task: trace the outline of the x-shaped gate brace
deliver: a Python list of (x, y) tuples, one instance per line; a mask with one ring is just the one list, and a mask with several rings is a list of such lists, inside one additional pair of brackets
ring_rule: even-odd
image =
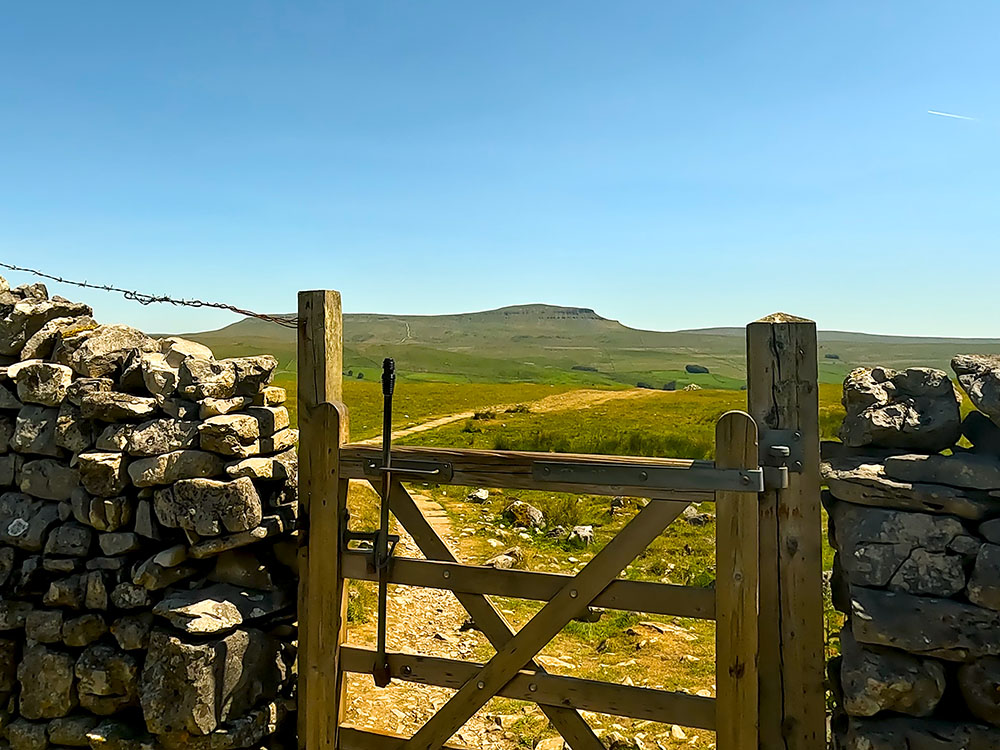
[[(525, 667), (543, 675), (546, 671), (534, 660), (537, 653), (575, 617), (581, 613), (689, 504), (683, 501), (653, 500), (644, 508), (516, 634), (485, 595), (453, 592), (496, 650), (495, 656), (458, 690), (417, 733), (405, 743), (403, 747), (423, 750), (437, 749)], [(397, 482), (393, 482), (388, 505), (396, 518), (408, 531), (423, 554), (430, 560), (457, 563), (457, 559), (425, 518), (407, 491)], [(604, 745), (576, 709), (538, 704), (568, 744), (576, 750), (603, 750)]]

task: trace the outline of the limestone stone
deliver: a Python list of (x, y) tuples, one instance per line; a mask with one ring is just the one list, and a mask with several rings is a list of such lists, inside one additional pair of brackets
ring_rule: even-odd
[(132, 433), (136, 429), (136, 425), (132, 424), (111, 424), (104, 428), (98, 436), (95, 443), (96, 450), (110, 452), (125, 452), (128, 448)]
[(159, 350), (164, 356), (166, 361), (173, 367), (179, 367), (182, 362), (191, 357), (209, 360), (214, 359), (214, 354), (208, 346), (181, 337), (171, 336), (159, 339)]
[(971, 663), (960, 666), (957, 672), (957, 681), (966, 704), (973, 715), (982, 720), (996, 726), (1000, 726), (1000, 657), (984, 657)]
[(943, 695), (946, 684), (945, 671), (942, 663), (932, 659), (921, 658), (896, 650), (864, 647), (857, 643), (848, 628), (841, 631), (841, 683), (844, 709), (853, 716), (872, 716), (882, 711), (891, 711), (917, 716), (927, 716), (932, 713)]
[(114, 387), (114, 381), (109, 378), (78, 378), (72, 382), (67, 391), (67, 400), (71, 403), (79, 407), (82, 403), (83, 399), (95, 393), (104, 393), (111, 392)]
[(98, 570), (93, 570), (88, 572), (81, 577), (81, 587), (83, 592), (84, 606), (91, 610), (107, 610), (109, 597), (104, 574)]
[(53, 459), (39, 459), (23, 463), (19, 484), (21, 491), (29, 495), (43, 499), (59, 501), (67, 500), (71, 497), (73, 492), (80, 484), (79, 471)]
[(179, 372), (177, 368), (169, 364), (165, 356), (159, 352), (143, 352), (139, 359), (139, 370), (146, 390), (155, 396), (166, 398), (171, 396), (176, 389), (179, 382)]
[(987, 492), (920, 482), (909, 482), (891, 479), (887, 476), (882, 462), (861, 456), (845, 456), (821, 462), (821, 473), (833, 496), (840, 500), (857, 504), (904, 510), (913, 510), (936, 514), (946, 514), (973, 521), (985, 519), (1000, 512), (1000, 500), (989, 496)]
[(968, 585), (967, 595), (970, 601), (981, 606), (1000, 611), (1000, 545), (994, 544), (983, 544), (979, 549)]
[(25, 624), (25, 633), (29, 639), (43, 643), (58, 643), (62, 640), (63, 611), (56, 609), (35, 609), (26, 615)]
[(20, 410), (23, 405), (17, 398), (12, 390), (5, 385), (0, 385), (0, 410), (13, 411)]
[(15, 550), (11, 547), (5, 546), (0, 546), (0, 588), (5, 587), (13, 571), (16, 558)]
[(109, 377), (113, 378), (118, 376), (127, 357), (136, 349), (142, 352), (158, 351), (158, 346), (156, 342), (136, 329), (125, 325), (101, 325), (96, 328), (68, 336), (63, 335), (52, 356), (61, 363), (69, 366), (81, 376), (93, 378)]
[(213, 417), (240, 411), (250, 404), (251, 398), (244, 396), (237, 396), (230, 398), (223, 399), (215, 398), (208, 398), (198, 402), (199, 414), (199, 418), (203, 420)]
[(25, 626), (27, 616), (32, 612), (32, 605), (28, 602), (13, 600), (8, 598), (4, 598), (0, 600), (0, 631), (17, 630)]
[(273, 694), (281, 675), (276, 643), (257, 629), (236, 630), (220, 639), (192, 644), (164, 631), (155, 630), (151, 633), (149, 649), (140, 681), (140, 699), (148, 730), (158, 735), (182, 732), (198, 735), (208, 735), (222, 722), (242, 716), (264, 696)]
[(175, 419), (191, 421), (201, 419), (199, 405), (195, 402), (177, 398), (169, 398), (162, 401), (160, 406), (164, 413)]
[(94, 442), (94, 428), (92, 422), (83, 418), (80, 408), (68, 401), (64, 401), (59, 407), (56, 420), (55, 441), (56, 445), (72, 453), (80, 453), (91, 447)]
[(200, 442), (203, 449), (227, 455), (243, 455), (244, 446), (254, 443), (260, 437), (258, 421), (253, 417), (247, 414), (226, 414), (206, 419), (199, 427)]
[(48, 735), (51, 742), (57, 746), (78, 747), (91, 747), (87, 736), (97, 725), (99, 720), (95, 717), (82, 713), (77, 713), (69, 716), (51, 720), (48, 725)]
[(256, 589), (262, 591), (270, 591), (275, 589), (275, 584), (267, 565), (263, 564), (257, 555), (243, 549), (231, 549), (223, 552), (216, 557), (214, 567), (208, 578), (214, 582), (223, 583), (244, 589)]
[(959, 383), (969, 396), (974, 406), (1000, 426), (1000, 355), (956, 355), (951, 362), (952, 368), (958, 377)]
[(80, 488), (73, 493), (71, 500), (73, 515), (76, 520), (100, 531), (112, 532), (127, 524), (131, 521), (133, 509), (131, 500), (124, 496), (120, 496), (108, 498), (90, 497), (84, 489)]
[(232, 362), (225, 360), (220, 361), (199, 357), (188, 357), (179, 364), (179, 381), (178, 392), (183, 396), (195, 401), (200, 401), (209, 398), (229, 399), (236, 395), (236, 372)]
[(170, 591), (153, 609), (154, 615), (164, 618), (176, 629), (191, 634), (214, 634), (230, 630), (242, 624), (252, 622), (279, 612), (291, 605), (291, 599), (280, 590), (262, 591), (241, 588), (230, 584), (223, 583), (190, 591)]
[(842, 553), (841, 565), (851, 583), (866, 586), (885, 586), (891, 589), (916, 594), (948, 597), (960, 592), (966, 585), (964, 566), (966, 557), (978, 549), (978, 542), (971, 537), (957, 518), (870, 508), (848, 503), (835, 503), (830, 510), (834, 546)]
[(176, 544), (157, 553), (152, 559), (154, 563), (165, 568), (171, 568), (179, 565), (188, 559), (188, 547), (184, 544)]
[(193, 531), (202, 536), (216, 536), (222, 533), (246, 531), (258, 526), (262, 518), (262, 508), (259, 496), (251, 480), (242, 477), (231, 481), (223, 481), (201, 478), (180, 480), (168, 491), (158, 491), (153, 501), (158, 521), (166, 527), (177, 527)]
[(590, 546), (594, 541), (594, 533), (593, 526), (589, 525), (579, 525), (572, 528), (567, 538), (567, 542), (572, 545), (583, 546)]
[(10, 448), (10, 444), (14, 434), (16, 424), (14, 418), (4, 416), (0, 416), (0, 453), (7, 453)]
[(854, 637), (861, 643), (896, 648), (916, 655), (933, 657), (950, 661), (966, 661), (983, 656), (1000, 655), (1000, 612), (949, 599), (914, 596), (907, 594), (850, 586), (851, 626)]
[(976, 722), (885, 716), (870, 718), (851, 718), (835, 739), (836, 750), (992, 750), (1000, 746), (1000, 730)]
[(268, 386), (252, 397), (252, 404), (255, 406), (277, 406), (285, 403), (287, 397), (285, 389), (275, 386)]
[(0, 320), (0, 355), (12, 355), (19, 356), (27, 341), (48, 322), (57, 318), (87, 316), (93, 314), (90, 307), (59, 298), (48, 299), (29, 298), (18, 301), (9, 307), (5, 306), (3, 316)]
[(43, 604), (50, 607), (64, 607), (72, 609), (82, 609), (84, 605), (84, 593), (81, 575), (72, 575), (51, 582), (48, 590), (43, 597)]
[(89, 494), (108, 498), (120, 495), (129, 483), (128, 464), (123, 454), (111, 452), (88, 451), (77, 456), (81, 482)]
[(55, 527), (50, 533), (44, 549), (46, 555), (53, 555), (79, 557), (85, 557), (89, 552), (93, 535), (93, 531), (82, 524), (70, 522)]
[(1000, 458), (991, 456), (971, 453), (957, 453), (949, 456), (911, 454), (887, 457), (884, 462), (886, 475), (898, 481), (932, 483), (984, 491), (1000, 489)]
[(151, 603), (149, 593), (146, 588), (131, 582), (123, 582), (116, 585), (111, 593), (111, 602), (116, 608), (128, 610), (133, 609), (141, 609), (148, 608)]
[(146, 649), (149, 643), (149, 635), (152, 627), (153, 619), (152, 613), (144, 612), (136, 615), (126, 615), (115, 620), (111, 627), (111, 632), (121, 649), (128, 651)]
[(58, 410), (54, 408), (49, 408), (36, 405), (27, 405), (18, 413), (14, 434), (10, 441), (10, 448), (21, 453), (34, 454), (57, 457), (61, 454), (55, 440)]
[(172, 567), (165, 567), (156, 563), (152, 557), (136, 567), (134, 571), (132, 580), (134, 584), (141, 586), (150, 591), (160, 590), (192, 576), (198, 572), (198, 568), (192, 565), (180, 565)]
[(134, 530), (140, 536), (144, 538), (159, 541), (163, 536), (162, 529), (156, 520), (151, 500), (140, 500), (136, 506)]
[(18, 479), (25, 459), (22, 456), (14, 454), (0, 455), (0, 486), (9, 486), (18, 484)]
[(85, 647), (104, 636), (108, 631), (107, 624), (100, 615), (89, 613), (77, 617), (65, 620), (62, 631), (62, 638), (65, 645), (72, 647)]
[(284, 481), (297, 475), (297, 455), (295, 451), (290, 450), (275, 456), (265, 457), (251, 457), (226, 465), (225, 469), (228, 476), (232, 478), (245, 477), (255, 480), (272, 481)]
[(258, 431), (260, 436), (270, 436), (289, 427), (290, 422), (288, 412), (286, 408), (282, 406), (275, 407), (251, 407), (247, 409), (246, 413), (255, 419), (258, 424)]
[(874, 446), (936, 452), (954, 445), (960, 436), (961, 426), (958, 397), (953, 385), (945, 372), (928, 368), (910, 368), (904, 371), (877, 367), (854, 369), (844, 381), (843, 404), (847, 413), (839, 434), (844, 443), (851, 447)]
[(189, 450), (181, 450), (157, 456), (133, 461), (129, 468), (129, 474), (135, 487), (148, 487), (171, 484), (183, 479), (217, 476), (223, 472), (223, 462), (217, 455), (205, 451)]
[(94, 391), (83, 395), (80, 399), (81, 414), (85, 418), (105, 422), (113, 422), (148, 419), (156, 414), (158, 407), (156, 400), (152, 397), (146, 397), (112, 391)]
[(98, 715), (107, 716), (118, 712), (127, 707), (136, 703), (138, 688), (138, 665), (132, 656), (114, 647), (99, 644), (88, 646), (79, 657), (75, 666), (80, 704), (84, 708)]
[(102, 551), (105, 555), (111, 556), (124, 555), (134, 551), (138, 550), (142, 547), (142, 543), (137, 534), (133, 532), (127, 532), (121, 531), (101, 534), (98, 541)]
[(26, 648), (18, 669), (18, 678), (21, 686), (19, 709), (21, 716), (30, 720), (48, 719), (65, 716), (76, 707), (78, 701), (74, 683), (74, 659), (67, 654), (51, 649), (43, 644)]
[(136, 425), (130, 432), (127, 441), (127, 451), (130, 455), (143, 457), (159, 455), (183, 449), (198, 447), (198, 422), (169, 419), (156, 419)]
[(62, 365), (35, 360), (16, 363), (8, 369), (8, 376), (16, 383), (18, 399), (25, 403), (32, 403), (52, 407), (58, 406), (65, 398), (70, 384), (73, 378), (73, 373), (71, 369)]
[(59, 317), (48, 321), (35, 333), (27, 339), (20, 353), (20, 360), (41, 359), (47, 359), (52, 355), (55, 348), (63, 336), (74, 336), (80, 333), (94, 329), (99, 325), (88, 314), (76, 317)]
[(157, 739), (164, 750), (239, 750), (245, 748), (267, 747), (280, 744), (281, 740), (274, 742), (271, 738), (278, 731), (289, 712), (288, 701), (277, 700), (260, 706), (225, 724), (208, 735), (193, 736), (186, 732), (157, 735)]
[(8, 492), (0, 495), (0, 542), (30, 552), (39, 552), (43, 547), (47, 532), (60, 518), (57, 504), (38, 500), (17, 492)]
[(6, 731), (11, 750), (45, 750), (49, 747), (45, 723), (33, 722), (20, 718), (10, 723)]
[(270, 355), (253, 356), (236, 358), (227, 360), (233, 364), (236, 382), (234, 395), (254, 396), (270, 384), (277, 366), (277, 359)]
[(285, 429), (276, 433), (272, 436), (261, 437), (257, 444), (259, 450), (250, 452), (246, 455), (254, 455), (255, 453), (266, 454), (278, 453), (289, 450), (294, 447), (298, 439), (298, 430), (292, 429)]

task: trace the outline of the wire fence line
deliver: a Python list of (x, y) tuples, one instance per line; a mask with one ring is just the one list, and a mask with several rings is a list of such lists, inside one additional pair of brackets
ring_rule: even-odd
[(294, 316), (278, 316), (259, 313), (225, 303), (211, 302), (194, 299), (179, 299), (164, 295), (156, 295), (121, 288), (105, 284), (96, 284), (85, 281), (75, 281), (41, 271), (0, 261), (0, 267), (17, 272), (22, 272), (53, 281), (78, 287), (120, 294), (126, 299), (144, 305), (159, 303), (185, 307), (218, 309), (269, 322), (287, 328), (298, 329), (299, 319)]

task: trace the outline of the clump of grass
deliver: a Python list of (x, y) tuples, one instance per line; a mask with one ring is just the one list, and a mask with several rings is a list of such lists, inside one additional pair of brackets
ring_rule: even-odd
[(496, 418), (496, 412), (492, 410), (482, 410), (475, 412), (472, 418), (474, 420), (492, 420)]

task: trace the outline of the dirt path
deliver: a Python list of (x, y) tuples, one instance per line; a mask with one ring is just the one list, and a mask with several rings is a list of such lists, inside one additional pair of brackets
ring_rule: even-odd
[[(468, 617), (465, 611), (451, 592), (433, 589), (394, 586), (390, 588), (387, 618), (387, 645), (389, 650), (469, 660), (477, 649), (486, 643), (478, 631), (459, 629)], [(348, 678), (347, 722), (358, 726), (405, 736), (414, 734), (451, 695), (454, 691), (395, 680), (385, 688), (377, 688), (370, 676), (350, 674)], [(513, 750), (518, 746), (512, 735), (500, 726), (487, 707), (466, 724), (455, 736), (451, 744), (486, 750)], [(441, 506), (424, 495), (414, 494), (414, 499), (439, 535), (454, 549), (458, 548), (447, 514)], [(375, 647), (375, 623), (350, 627), (348, 639), (351, 644)], [(397, 550), (400, 556), (423, 558), (410, 536), (403, 531)]]
[[(545, 413), (587, 407), (616, 400), (633, 398), (668, 392), (653, 391), (645, 389), (630, 389), (626, 390), (575, 390), (546, 397), (526, 404), (532, 413)], [(472, 418), (476, 412), (489, 411), (500, 413), (518, 404), (502, 404), (473, 410), (469, 410), (440, 417), (419, 424), (393, 431), (391, 436), (393, 441), (411, 435), (435, 429), (456, 422)], [(381, 443), (381, 435), (358, 442), (365, 445), (376, 445)]]

